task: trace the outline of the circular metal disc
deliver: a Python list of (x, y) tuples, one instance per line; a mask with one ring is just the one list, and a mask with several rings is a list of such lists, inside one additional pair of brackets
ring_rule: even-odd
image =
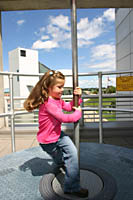
[[(88, 189), (89, 193), (89, 198), (90, 198), (94, 197), (95, 196), (101, 191), (103, 187), (103, 183), (100, 177), (94, 173), (90, 171), (86, 170), (80, 170), (80, 183), (82, 188), (84, 188)], [(59, 173), (54, 179), (52, 183), (52, 185), (54, 192), (58, 195), (62, 197), (64, 197), (68, 199), (74, 199), (76, 200), (81, 199), (83, 198), (78, 198), (74, 196), (70, 195), (65, 195), (63, 191), (64, 181), (64, 177), (65, 173), (61, 172), (63, 173)], [(84, 198), (84, 199), (88, 199), (88, 198)]]
[(81, 187), (88, 189), (90, 195), (86, 198), (80, 198), (76, 197), (73, 195), (65, 195), (63, 191), (64, 178), (65, 172), (62, 170), (56, 170), (52, 173), (47, 174), (43, 176), (40, 182), (39, 189), (42, 196), (45, 200), (79, 200), (83, 199), (88, 200), (113, 200), (117, 190), (117, 186), (115, 181), (113, 177), (105, 171), (102, 169), (92, 166), (84, 165), (80, 171), (80, 177)]

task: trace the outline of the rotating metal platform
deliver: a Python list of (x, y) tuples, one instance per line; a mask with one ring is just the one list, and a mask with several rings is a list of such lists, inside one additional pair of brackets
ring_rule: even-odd
[[(49, 179), (45, 178), (50, 185), (56, 175), (53, 172), (56, 166), (54, 164), (50, 156), (43, 151), (40, 147), (35, 147), (27, 149), (0, 158), (0, 200), (59, 200), (59, 198), (63, 200), (65, 198), (60, 196), (53, 191), (53, 187), (49, 187), (46, 183), (48, 191), (52, 190), (49, 197), (43, 198), (40, 193), (39, 188), (41, 178), (44, 182), (44, 177), (52, 174), (53, 177), (51, 181), (48, 181)], [(80, 143), (80, 157), (81, 169), (85, 170), (86, 168), (83, 166), (87, 163), (88, 164), (87, 168), (91, 176), (91, 172), (98, 176), (104, 184), (104, 188), (92, 199), (95, 200), (106, 200), (108, 196), (114, 200), (133, 200), (133, 149), (126, 148), (118, 146), (106, 144), (90, 143)], [(112, 187), (114, 187), (117, 183), (117, 190), (115, 195), (110, 196), (110, 194), (113, 190)], [(91, 187), (89, 197), (91, 199), (92, 192)], [(115, 180), (115, 184), (112, 180), (112, 176)], [(91, 184), (93, 184), (93, 179), (91, 179)], [(84, 180), (87, 182), (88, 177)], [(51, 195), (54, 194), (54, 197)]]
[(85, 166), (80, 169), (80, 181), (81, 187), (88, 189), (90, 195), (86, 198), (79, 198), (73, 195), (67, 195), (63, 193), (64, 177), (65, 173), (63, 170), (59, 171), (54, 171), (53, 173), (47, 174), (43, 176), (40, 182), (39, 189), (42, 197), (46, 200), (79, 200), (83, 199), (88, 200), (113, 200), (114, 197), (116, 193), (117, 189), (116, 183), (113, 177), (105, 171), (93, 166)]

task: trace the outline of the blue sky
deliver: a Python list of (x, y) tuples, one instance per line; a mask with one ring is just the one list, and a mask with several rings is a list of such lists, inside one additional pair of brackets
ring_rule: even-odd
[[(39, 56), (39, 61), (47, 66), (52, 69), (59, 70), (59, 69), (64, 70), (70, 72), (72, 65), (71, 37), (71, 10), (39, 10), (37, 11), (26, 11), (6, 12), (2, 12), (2, 27), (3, 49), (3, 59), (4, 71), (8, 71), (8, 52), (18, 47), (38, 50)], [(87, 72), (110, 71), (115, 70), (115, 9), (77, 9), (77, 19), (78, 41), (78, 68), (79, 72)]]

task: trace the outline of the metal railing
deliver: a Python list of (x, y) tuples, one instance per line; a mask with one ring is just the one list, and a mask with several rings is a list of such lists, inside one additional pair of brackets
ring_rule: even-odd
[[(103, 97), (107, 97), (106, 98), (110, 95), (103, 95), (102, 92), (102, 77), (105, 75), (111, 75), (126, 74), (130, 73), (129, 74), (133, 73), (133, 69), (131, 72), (131, 70), (129, 71), (119, 71), (103, 72), (93, 73), (79, 73), (78, 75), (79, 77), (86, 76), (98, 76), (98, 82), (99, 94), (94, 97), (98, 98), (98, 106), (96, 107), (84, 107), (83, 105), (82, 110), (83, 112), (88, 111), (94, 111), (98, 113), (99, 117), (99, 143), (102, 143), (103, 141), (103, 135), (102, 131), (103, 127), (103, 112), (106, 111), (122, 112), (125, 113), (125, 112), (132, 113), (133, 111), (133, 109), (129, 109), (113, 108), (103, 107), (103, 100), (102, 102)], [(8, 76), (9, 80), (9, 84), (10, 100), (10, 111), (5, 112), (0, 114), (0, 117), (9, 117), (10, 119), (11, 132), (12, 144), (12, 150), (14, 153), (15, 149), (15, 117), (20, 115), (29, 114), (27, 111), (15, 111), (14, 106), (14, 101), (15, 99), (13, 95), (13, 87), (14, 89), (13, 82), (13, 77), (16, 76), (41, 76), (44, 74), (27, 74), (8, 72), (0, 72), (0, 75), (4, 75)], [(132, 95), (115, 95), (110, 97), (119, 98), (126, 97), (128, 97), (126, 98), (133, 97)], [(92, 96), (90, 95), (83, 95), (83, 98), (92, 98)], [(84, 123), (84, 119), (81, 120), (82, 126)], [(71, 100), (72, 96), (67, 96), (67, 100), (69, 97)], [(66, 77), (72, 76), (70, 75), (66, 75)], [(64, 97), (65, 99), (65, 96)]]
[[(133, 106), (129, 98), (133, 97), (133, 95), (128, 95), (110, 94), (104, 94), (102, 100), (102, 105), (103, 109), (107, 107), (108, 111), (102, 111), (102, 119), (104, 122), (111, 121), (129, 121), (133, 120), (133, 119), (130, 114), (130, 113), (125, 112), (121, 112), (113, 110), (110, 108), (122, 107), (127, 108), (130, 106), (128, 105)], [(80, 124), (84, 126), (84, 123), (93, 122), (99, 122), (99, 111), (97, 110), (99, 105), (99, 95), (95, 94), (97, 95), (82, 95), (83, 102), (81, 106), (82, 110), (87, 107), (91, 109), (90, 111), (82, 111), (82, 116)], [(17, 126), (21, 127), (25, 126), (38, 126), (38, 110), (35, 110), (34, 112), (26, 114), (20, 115), (16, 115), (14, 123), (15, 123), (15, 127)], [(25, 97), (14, 97), (14, 111), (20, 111), (24, 110), (23, 105), (23, 101), (27, 98)], [(10, 112), (10, 97), (5, 97), (5, 112)], [(5, 124), (6, 128), (11, 126), (11, 122), (10, 118), (6, 117), (5, 118)], [(72, 95), (63, 95), (62, 98), (66, 101), (68, 101), (72, 99)]]

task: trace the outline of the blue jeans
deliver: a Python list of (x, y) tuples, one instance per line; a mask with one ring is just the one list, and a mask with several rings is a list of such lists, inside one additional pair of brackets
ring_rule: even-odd
[(78, 161), (77, 150), (74, 144), (70, 138), (68, 137), (70, 136), (65, 135), (62, 131), (59, 139), (57, 142), (48, 144), (40, 144), (40, 145), (44, 151), (45, 151), (50, 155), (51, 155), (54, 161), (59, 167), (63, 165), (65, 165), (66, 169), (65, 169), (64, 188), (64, 192), (75, 192), (80, 190), (80, 185), (79, 168)]

